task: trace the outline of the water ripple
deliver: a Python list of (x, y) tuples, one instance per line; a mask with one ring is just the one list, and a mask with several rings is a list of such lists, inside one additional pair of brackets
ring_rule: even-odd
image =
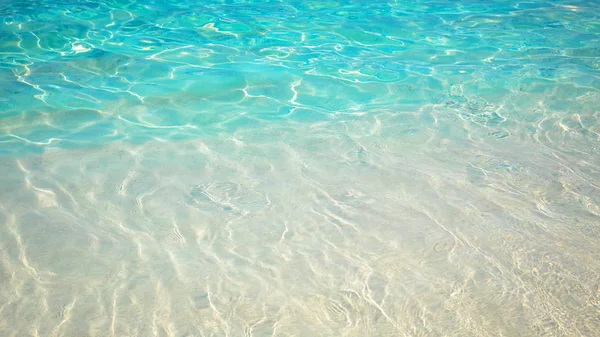
[(0, 335), (77, 336), (87, 335), (244, 336), (307, 335), (322, 336), (551, 336), (598, 335), (600, 207), (600, 145), (600, 64), (598, 3), (590, 0), (518, 2), (488, 1), (454, 3), (432, 0), (407, 2), (365, 1), (210, 1), (192, 4), (173, 0), (135, 2), (3, 1), (0, 8)]

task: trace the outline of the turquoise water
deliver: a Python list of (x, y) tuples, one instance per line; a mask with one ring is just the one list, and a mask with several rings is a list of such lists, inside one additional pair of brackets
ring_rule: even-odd
[(179, 1), (0, 1), (0, 336), (597, 336), (600, 329), (600, 2), (586, 0), (476, 1), (209, 1), (194, 3)]

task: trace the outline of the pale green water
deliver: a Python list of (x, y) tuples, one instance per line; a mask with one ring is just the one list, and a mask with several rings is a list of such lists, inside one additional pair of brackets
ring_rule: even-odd
[(184, 3), (179, 1), (125, 2), (0, 2), (0, 336), (600, 336), (600, 3), (592, 1), (416, 1), (404, 3), (377, 1), (336, 2), (294, 1)]

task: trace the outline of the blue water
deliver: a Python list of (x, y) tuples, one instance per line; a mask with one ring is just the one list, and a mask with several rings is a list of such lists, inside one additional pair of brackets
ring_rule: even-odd
[(592, 336), (600, 334), (600, 92), (600, 2), (587, 0), (475, 1), (166, 1), (2, 1), (0, 10), (0, 336)]

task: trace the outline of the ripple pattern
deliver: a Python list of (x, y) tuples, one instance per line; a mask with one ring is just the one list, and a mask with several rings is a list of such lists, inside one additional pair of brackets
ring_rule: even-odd
[(396, 1), (171, 1), (7, 1), (0, 1), (0, 336), (600, 336), (600, 47), (600, 2), (587, 0), (510, 2), (497, 0), (450, 2), (438, 0)]

